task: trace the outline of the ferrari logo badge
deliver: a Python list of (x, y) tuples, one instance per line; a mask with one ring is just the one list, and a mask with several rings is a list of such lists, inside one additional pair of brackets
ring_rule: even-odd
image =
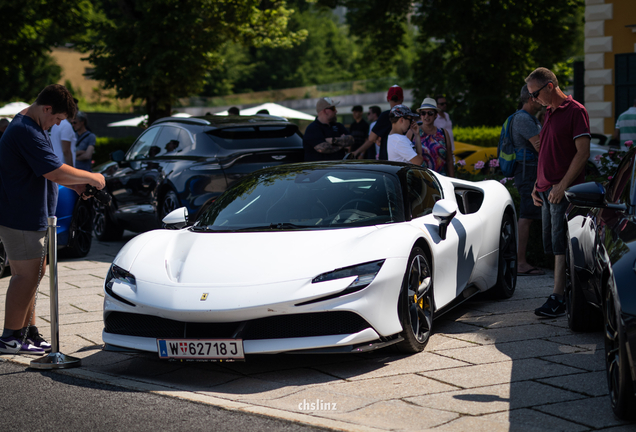
[(203, 301), (205, 301), (207, 299), (208, 295), (208, 293), (203, 293), (200, 300)]

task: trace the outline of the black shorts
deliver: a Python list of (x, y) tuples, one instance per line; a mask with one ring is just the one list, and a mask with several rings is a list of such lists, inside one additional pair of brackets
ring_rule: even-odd
[(541, 220), (542, 218), (541, 207), (535, 206), (532, 199), (531, 195), (537, 176), (537, 168), (536, 161), (532, 163), (526, 163), (525, 168), (525, 176), (523, 173), (523, 164), (519, 162), (516, 164), (514, 178), (514, 183), (520, 195), (520, 205), (519, 218), (526, 219)]

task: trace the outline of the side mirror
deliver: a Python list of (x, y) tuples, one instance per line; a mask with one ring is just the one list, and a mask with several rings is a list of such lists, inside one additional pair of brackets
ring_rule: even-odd
[(445, 240), (448, 226), (457, 213), (458, 209), (457, 204), (455, 201), (447, 199), (443, 199), (436, 202), (433, 208), (433, 215), (439, 223), (439, 235), (442, 240)]
[(565, 192), (565, 198), (571, 203), (577, 206), (582, 207), (599, 208), (604, 207), (605, 197), (606, 191), (602, 184), (595, 182), (586, 182), (588, 183), (579, 184), (568, 188)]
[(123, 161), (125, 157), (125, 152), (124, 154), (123, 150), (116, 150), (110, 154), (111, 160), (116, 161), (114, 162), (119, 162)]
[(607, 203), (605, 199), (606, 192), (604, 187), (601, 183), (595, 182), (588, 182), (570, 187), (565, 192), (565, 197), (570, 203), (579, 207), (592, 208), (607, 208), (615, 210), (623, 211), (627, 208), (625, 204), (621, 204)]
[(164, 217), (162, 221), (164, 224), (166, 229), (181, 229), (187, 225), (188, 216), (188, 212), (186, 207), (182, 207), (174, 210)]

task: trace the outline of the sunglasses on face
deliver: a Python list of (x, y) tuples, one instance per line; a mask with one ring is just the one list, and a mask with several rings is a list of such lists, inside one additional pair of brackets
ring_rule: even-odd
[(533, 99), (536, 99), (539, 95), (542, 89), (543, 90), (547, 85), (552, 83), (552, 81), (549, 81), (539, 89), (534, 92), (531, 92), (530, 95)]
[(420, 112), (420, 114), (422, 117), (429, 116), (433, 116), (437, 114), (436, 111), (424, 111)]
[(447, 105), (447, 102), (439, 102), (438, 105)]
[(334, 107), (327, 107), (329, 108), (325, 108), (327, 109), (335, 112), (336, 110), (336, 108)]

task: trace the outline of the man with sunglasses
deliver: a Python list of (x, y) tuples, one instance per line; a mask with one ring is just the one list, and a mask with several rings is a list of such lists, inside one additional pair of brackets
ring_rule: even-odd
[(568, 204), (564, 197), (564, 191), (570, 186), (584, 182), (584, 168), (590, 153), (590, 139), (589, 116), (584, 106), (563, 93), (553, 72), (545, 68), (538, 68), (525, 79), (531, 97), (542, 105), (547, 107), (545, 121), (540, 134), (540, 147), (538, 160), (537, 179), (532, 194), (534, 205), (542, 207), (543, 240), (545, 252), (555, 254), (554, 289), (545, 304), (534, 311), (537, 316), (555, 317), (565, 314), (565, 305), (563, 299), (565, 280), (565, 258), (566, 248), (565, 213)]
[(452, 151), (454, 152), (454, 138), (452, 128), (452, 122), (450, 116), (447, 112), (447, 101), (445, 95), (436, 95), (435, 98), (437, 104), (438, 110), (438, 114), (435, 120), (434, 124), (437, 128), (446, 130), (449, 136)]
[(336, 106), (339, 102), (334, 102), (330, 97), (325, 97), (318, 100), (316, 106), (317, 116), (315, 120), (307, 126), (303, 139), (303, 144), (305, 152), (305, 161), (343, 160), (345, 153), (345, 149), (350, 148), (354, 143), (354, 139), (349, 133), (343, 124), (336, 122), (337, 111)]

